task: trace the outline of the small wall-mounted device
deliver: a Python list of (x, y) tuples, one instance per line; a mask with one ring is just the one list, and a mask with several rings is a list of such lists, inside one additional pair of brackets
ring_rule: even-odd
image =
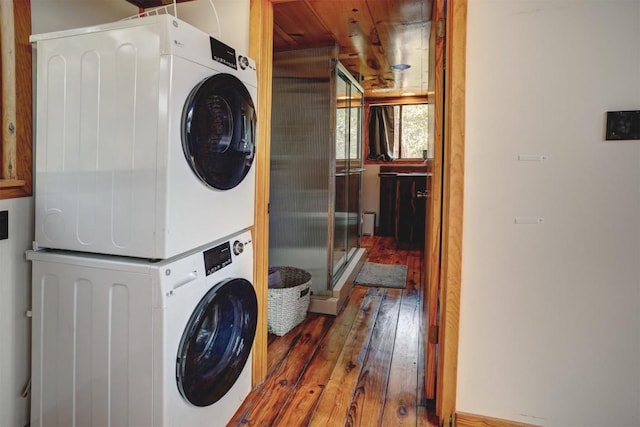
[(0, 211), (0, 240), (3, 240), (8, 239), (8, 211)]
[(606, 131), (606, 140), (640, 140), (640, 111), (636, 110), (634, 111), (615, 111), (607, 112)]

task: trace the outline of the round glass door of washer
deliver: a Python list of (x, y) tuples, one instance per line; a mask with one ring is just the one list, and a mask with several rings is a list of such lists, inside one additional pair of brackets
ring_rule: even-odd
[(224, 280), (211, 288), (198, 304), (191, 316), (183, 333), (177, 355), (176, 374), (177, 384), (181, 394), (187, 401), (196, 406), (203, 407), (215, 403), (229, 391), (241, 374), (248, 360), (255, 335), (257, 320), (257, 300), (255, 291), (251, 283), (244, 279), (236, 278)]

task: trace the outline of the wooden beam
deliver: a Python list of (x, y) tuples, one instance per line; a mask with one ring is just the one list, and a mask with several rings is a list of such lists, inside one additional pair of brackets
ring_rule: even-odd
[(274, 33), (279, 37), (282, 39), (282, 46), (284, 46), (284, 42), (285, 43), (290, 46), (294, 47), (298, 44), (296, 40), (292, 37), (278, 25), (274, 24)]
[(17, 176), (16, 171), (16, 141), (16, 68), (14, 12), (13, 2), (2, 0), (0, 3), (0, 46), (2, 70), (2, 130), (1, 134), (2, 138), (2, 169), (0, 178), (7, 180), (16, 180)]
[(400, 96), (378, 97), (370, 97), (366, 98), (366, 104), (370, 106), (375, 105), (407, 105), (426, 104), (434, 102), (434, 98), (433, 94), (429, 94), (422, 96)]
[(22, 187), (26, 184), (26, 180), (7, 180), (4, 179), (0, 180), (0, 188), (18, 188)]
[[(15, 142), (10, 143), (15, 149), (14, 154), (9, 155), (10, 172), (5, 173), (0, 165), (0, 178), (4, 178), (0, 187), (0, 199), (7, 199), (32, 196), (32, 168), (33, 164), (32, 151), (33, 136), (32, 131), (32, 49), (29, 39), (31, 32), (31, 13), (30, 0), (13, 0), (13, 53), (15, 61), (12, 67), (14, 76), (14, 84), (2, 82), (3, 90), (12, 90), (15, 96), (13, 119), (8, 121), (14, 123), (14, 134)], [(0, 26), (0, 31), (5, 31), (6, 27), (4, 21), (7, 17), (5, 13), (5, 7), (9, 7), (11, 2), (7, 0), (0, 0), (0, 15), (3, 21)], [(4, 139), (4, 130), (8, 130), (3, 121), (3, 126), (0, 130), (0, 147)], [(0, 55), (0, 70), (5, 66), (4, 55)], [(4, 116), (4, 102), (0, 102), (2, 114)], [(0, 41), (5, 48), (9, 44)], [(2, 148), (3, 156), (8, 152)], [(2, 164), (8, 163), (0, 157)], [(14, 179), (6, 179), (13, 175)], [(3, 100), (5, 95), (3, 91), (2, 94)], [(6, 20), (9, 26), (10, 20)], [(5, 75), (4, 69), (1, 74)]]

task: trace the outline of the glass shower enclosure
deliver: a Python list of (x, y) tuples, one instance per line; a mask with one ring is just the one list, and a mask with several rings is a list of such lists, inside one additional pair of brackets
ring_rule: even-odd
[(327, 312), (323, 309), (314, 310), (314, 299), (335, 299), (338, 307), (347, 294), (341, 288), (357, 263), (362, 262), (364, 251), (360, 249), (361, 208), (360, 204), (363, 168), (362, 151), (363, 90), (337, 59), (337, 47), (328, 47), (274, 53), (271, 152), (269, 266), (288, 265), (308, 270), (312, 275), (312, 311)]

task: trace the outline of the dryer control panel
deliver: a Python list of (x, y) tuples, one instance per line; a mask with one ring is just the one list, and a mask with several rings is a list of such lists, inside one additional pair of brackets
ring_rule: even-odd
[(210, 42), (212, 58), (213, 60), (237, 70), (236, 54), (235, 50), (231, 47), (212, 37), (210, 37)]

